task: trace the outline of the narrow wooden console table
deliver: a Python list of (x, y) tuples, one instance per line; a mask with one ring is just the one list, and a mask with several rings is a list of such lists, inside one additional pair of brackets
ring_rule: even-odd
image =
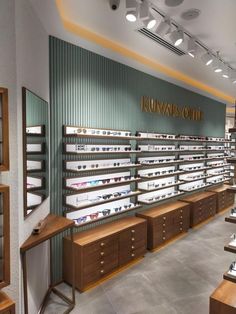
[[(70, 299), (62, 293), (55, 288), (55, 284), (52, 283), (52, 272), (50, 278), (50, 285), (44, 299), (39, 311), (39, 314), (44, 312), (49, 296), (53, 292), (69, 305), (69, 308), (63, 313), (69, 313), (73, 309), (75, 304), (75, 300), (74, 263), (73, 237), (73, 231), (74, 221), (68, 219), (64, 217), (49, 214), (45, 219), (45, 226), (41, 233), (37, 235), (31, 235), (23, 244), (20, 249), (22, 261), (23, 275), (24, 302), (25, 314), (29, 314), (28, 307), (28, 302), (27, 279), (27, 273), (26, 252), (36, 246), (48, 240), (50, 240), (55, 236), (64, 231), (70, 228), (71, 248), (72, 255), (71, 262), (71, 270), (73, 274), (72, 289), (72, 299)], [(49, 266), (52, 270), (52, 265)], [(50, 257), (50, 264), (52, 259)]]

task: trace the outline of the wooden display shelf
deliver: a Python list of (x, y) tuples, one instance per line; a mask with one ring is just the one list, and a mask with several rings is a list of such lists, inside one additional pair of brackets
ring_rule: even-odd
[(210, 314), (235, 314), (236, 312), (236, 285), (233, 283), (227, 280), (223, 280), (219, 286), (217, 288), (212, 294), (210, 298)]
[[(100, 217), (96, 219), (91, 220), (84, 223), (78, 224), (75, 223), (75, 227), (79, 227), (78, 228), (82, 226), (88, 225), (92, 223), (96, 223), (98, 221), (104, 220), (109, 218), (112, 217), (116, 216), (129, 212), (133, 210), (138, 209), (142, 207), (141, 205), (138, 205), (134, 206), (128, 209), (126, 209), (116, 212), (113, 213), (105, 216)], [(64, 211), (64, 215), (66, 215), (66, 211)]]
[(141, 201), (140, 199), (139, 203), (147, 205), (149, 205), (157, 203), (161, 201), (163, 201), (174, 198), (175, 197), (177, 197), (185, 193), (181, 192), (179, 192), (179, 193), (168, 197), (162, 198), (161, 199), (150, 202), (143, 200)]
[(234, 223), (236, 224), (236, 217), (232, 217), (228, 216), (230, 217), (225, 217), (225, 221), (227, 222)]
[(236, 127), (232, 127), (234, 128), (231, 128), (227, 131), (230, 133), (236, 133)]
[(12, 301), (7, 294), (2, 291), (0, 291), (0, 313), (3, 314), (15, 314), (15, 302)]
[(236, 163), (236, 158), (227, 158), (227, 163)]
[(232, 253), (236, 253), (236, 247), (232, 246), (230, 246), (229, 244), (224, 246), (224, 250)]
[(182, 189), (180, 187), (180, 191), (182, 191), (186, 193), (188, 193), (196, 191), (203, 189), (205, 189), (207, 187), (213, 185), (211, 184), (205, 184), (204, 186), (196, 188), (190, 190)]
[(180, 182), (176, 183), (173, 183), (175, 184), (161, 186), (157, 188), (151, 189), (139, 189), (142, 193), (143, 194), (149, 193), (152, 192), (161, 190), (172, 187), (177, 186), (184, 183), (185, 182)]
[(58, 216), (51, 214), (49, 214), (45, 219), (45, 226), (41, 233), (37, 235), (32, 235), (24, 242), (20, 248), (20, 252), (24, 252), (34, 247), (60, 233), (74, 225), (74, 221), (66, 218), (64, 217)]
[[(25, 314), (29, 314), (28, 303), (28, 298), (27, 275), (27, 268), (26, 255), (27, 251), (48, 240), (50, 240), (55, 236), (64, 231), (69, 229), (71, 242), (73, 244), (73, 233), (74, 221), (61, 216), (57, 216), (52, 214), (48, 214), (48, 216), (44, 220), (44, 227), (39, 234), (30, 235), (28, 239), (24, 242), (20, 248), (21, 257), (22, 261), (23, 279), (24, 299), (24, 306)], [(72, 274), (72, 288), (71, 299), (65, 295), (56, 288), (56, 284), (52, 282), (52, 273), (50, 279), (50, 283), (48, 289), (44, 298), (41, 306), (38, 312), (40, 314), (44, 313), (45, 308), (48, 300), (52, 292), (64, 301), (68, 306), (68, 308), (65, 313), (69, 313), (74, 308), (75, 304), (75, 280), (74, 275), (75, 269), (74, 256), (73, 245), (71, 244), (71, 262), (70, 266)], [(52, 258), (50, 258), (50, 268), (52, 271)]]
[(108, 170), (124, 169), (135, 168), (140, 168), (141, 166), (141, 164), (133, 164), (125, 166), (120, 166), (104, 167), (96, 168), (80, 169), (76, 170), (70, 169), (66, 169), (66, 167), (64, 167), (64, 171), (66, 172), (77, 173), (84, 172), (88, 172)]
[(140, 175), (140, 178), (143, 180), (141, 181), (146, 181), (150, 180), (163, 178), (173, 176), (182, 175), (180, 174), (185, 174), (185, 171), (177, 171), (175, 172), (163, 174), (152, 176), (144, 176)]
[(213, 177), (210, 175), (206, 176), (208, 175), (198, 178), (192, 179), (187, 180), (189, 179), (180, 179), (183, 180), (183, 183), (189, 183), (197, 181), (202, 180)]
[(234, 187), (230, 185), (229, 185), (227, 189), (228, 192), (236, 193), (236, 186)]
[(234, 283), (236, 283), (236, 276), (235, 276), (228, 274), (228, 271), (224, 273), (223, 278), (226, 280), (230, 281)]
[[(108, 203), (119, 200), (127, 198), (130, 198), (138, 195), (142, 193), (138, 190), (131, 193), (127, 194), (123, 196), (112, 198), (105, 200), (97, 202), (94, 202), (86, 205), (80, 206), (77, 207), (66, 203), (66, 196), (68, 196), (69, 195), (64, 195), (64, 206), (70, 208), (65, 211), (67, 213), (72, 212), (77, 210), (82, 209), (93, 207), (99, 205)], [(76, 193), (74, 194), (78, 194), (80, 193)]]
[[(135, 182), (139, 182), (141, 180), (140, 178), (134, 179), (136, 178), (129, 180), (125, 180), (116, 182), (101, 184), (102, 185), (93, 186), (85, 188), (79, 188), (79, 189), (71, 187), (72, 186), (66, 186), (64, 181), (64, 189), (65, 189), (69, 190), (83, 193), (86, 192), (94, 190), (99, 190), (106, 189), (108, 187), (116, 186), (133, 183)], [(72, 176), (71, 179), (74, 179)]]
[(115, 154), (119, 155), (122, 154), (135, 154), (140, 152), (141, 151), (132, 150), (130, 151), (86, 151), (72, 152), (68, 152), (64, 151), (63, 154), (68, 155), (87, 155), (92, 154), (97, 155), (102, 154), (100, 155)]

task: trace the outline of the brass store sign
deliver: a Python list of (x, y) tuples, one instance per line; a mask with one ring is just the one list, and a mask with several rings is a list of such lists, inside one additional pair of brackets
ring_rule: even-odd
[(141, 101), (141, 110), (144, 112), (155, 113), (168, 116), (175, 117), (197, 121), (199, 121), (203, 120), (203, 113), (201, 110), (187, 106), (181, 106), (164, 102), (159, 101), (147, 96), (142, 96)]

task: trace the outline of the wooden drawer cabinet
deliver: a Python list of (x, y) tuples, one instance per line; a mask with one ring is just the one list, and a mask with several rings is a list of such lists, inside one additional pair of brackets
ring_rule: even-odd
[(228, 186), (226, 185), (222, 185), (222, 186), (214, 188), (212, 188), (208, 191), (213, 192), (216, 194), (216, 212), (219, 212), (233, 205), (234, 203), (234, 193), (230, 192), (227, 191)]
[(235, 314), (236, 312), (236, 284), (226, 280), (223, 280), (216, 290), (213, 293), (210, 297), (210, 307), (209, 314)]
[(189, 228), (189, 220), (190, 216), (189, 211), (189, 205), (185, 203), (177, 201), (158, 206), (147, 210), (140, 213), (136, 214), (137, 217), (143, 218), (147, 220), (148, 230), (148, 249), (152, 250), (163, 244), (174, 237), (183, 232), (186, 232)]
[(190, 226), (192, 227), (202, 222), (215, 215), (216, 211), (216, 194), (211, 192), (202, 192), (191, 195), (183, 199), (180, 200), (187, 203), (189, 203), (190, 207)]
[[(126, 264), (144, 255), (146, 251), (147, 243), (147, 225), (146, 220), (135, 217), (128, 217), (108, 224), (101, 225), (97, 227), (74, 235), (75, 265), (76, 265), (75, 274), (76, 287), (79, 291), (83, 291), (91, 285), (103, 278), (105, 276), (115, 271)], [(70, 264), (71, 258), (70, 237), (63, 238), (63, 272), (64, 280), (70, 284), (72, 283)]]

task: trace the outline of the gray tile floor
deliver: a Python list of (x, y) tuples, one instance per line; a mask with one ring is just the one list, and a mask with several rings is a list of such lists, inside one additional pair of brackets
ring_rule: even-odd
[[(120, 273), (111, 279), (88, 291), (82, 294), (76, 292), (76, 306), (71, 313), (76, 314), (167, 314), (208, 314), (209, 296), (221, 281), (223, 273), (227, 270), (229, 265), (234, 259), (234, 255), (223, 250), (224, 244), (227, 243), (231, 234), (236, 231), (236, 226), (232, 224), (224, 222), (225, 214), (216, 218), (199, 229), (190, 230), (187, 236), (169, 245), (158, 252), (154, 253), (148, 253), (141, 262), (126, 270)], [(47, 306), (46, 314), (61, 314), (66, 308), (64, 303), (55, 296)], [(65, 293), (70, 288), (64, 284), (60, 287)]]

